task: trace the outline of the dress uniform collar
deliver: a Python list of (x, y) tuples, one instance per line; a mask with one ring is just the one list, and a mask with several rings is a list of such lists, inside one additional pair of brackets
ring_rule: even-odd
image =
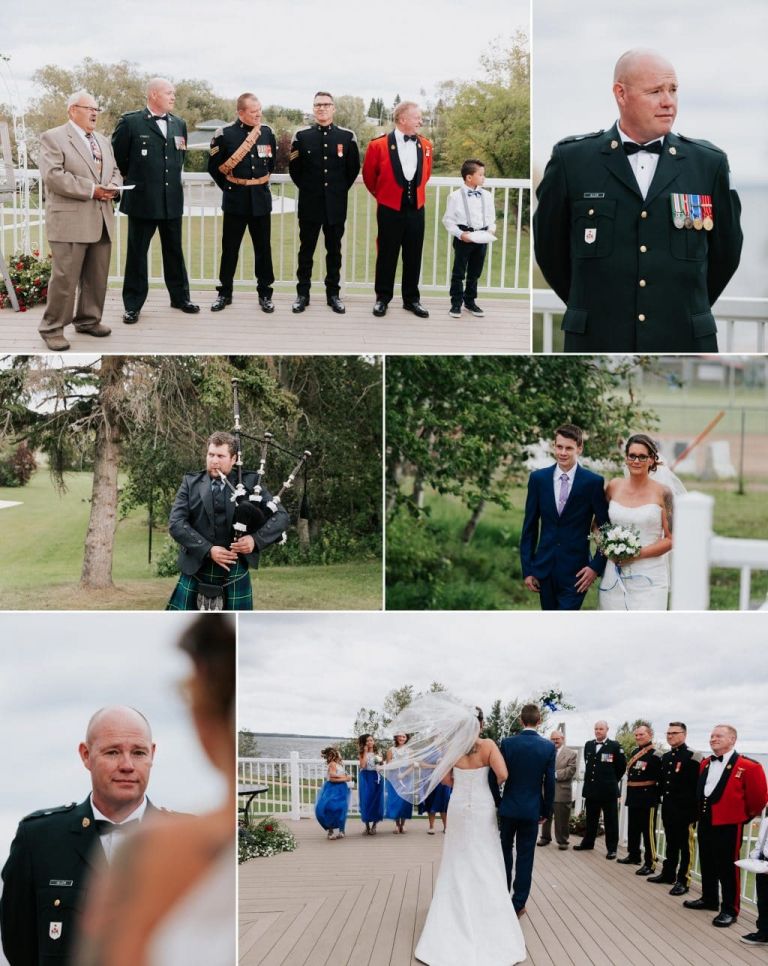
[(318, 131), (328, 132), (332, 130), (334, 126), (333, 123), (327, 125), (323, 125), (317, 124), (316, 127)]

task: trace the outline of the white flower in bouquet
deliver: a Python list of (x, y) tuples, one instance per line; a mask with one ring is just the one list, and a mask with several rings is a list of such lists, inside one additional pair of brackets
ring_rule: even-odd
[(617, 561), (627, 560), (636, 557), (641, 548), (640, 534), (636, 528), (631, 526), (617, 526), (607, 523), (600, 528), (598, 535), (598, 542), (601, 550), (605, 556)]

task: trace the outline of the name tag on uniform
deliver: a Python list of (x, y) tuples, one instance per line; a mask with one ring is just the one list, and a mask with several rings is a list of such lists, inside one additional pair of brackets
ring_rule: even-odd
[(590, 244), (595, 243), (596, 237), (597, 229), (593, 227), (585, 228), (584, 237), (585, 243)]
[(186, 151), (186, 141), (185, 137), (181, 136), (174, 136), (174, 140), (176, 149)]
[(54, 940), (61, 938), (62, 932), (62, 922), (49, 922), (49, 937)]
[(49, 881), (49, 886), (60, 887), (73, 887), (73, 880), (53, 879)]
[(597, 199), (605, 197), (605, 193), (599, 192), (586, 192), (582, 195), (584, 199)]
[(612, 763), (614, 759), (613, 753), (601, 753), (601, 761), (609, 763)]

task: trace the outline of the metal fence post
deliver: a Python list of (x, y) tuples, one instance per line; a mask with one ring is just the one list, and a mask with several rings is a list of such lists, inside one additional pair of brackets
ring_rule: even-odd
[(714, 498), (706, 494), (693, 492), (676, 497), (675, 504), (674, 550), (671, 555), (671, 610), (709, 610), (710, 558)]

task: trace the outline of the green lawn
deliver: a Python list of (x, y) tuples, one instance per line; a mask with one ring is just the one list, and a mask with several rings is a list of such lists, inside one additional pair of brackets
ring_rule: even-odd
[[(85, 593), (78, 587), (84, 542), (90, 508), (91, 474), (71, 473), (66, 475), (67, 493), (57, 494), (46, 471), (40, 469), (25, 488), (0, 488), (0, 501), (22, 501), (20, 506), (0, 509), (0, 553), (4, 562), (0, 579), (0, 609), (94, 609), (163, 609), (175, 584), (175, 578), (157, 578), (147, 560), (147, 528), (145, 511), (136, 510), (118, 524), (113, 565), (114, 590)], [(377, 609), (381, 607), (381, 562), (368, 559), (324, 566), (265, 567), (253, 575), (255, 604), (258, 609)], [(164, 525), (153, 532), (155, 559), (167, 537)]]
[[(387, 527), (387, 609), (538, 609), (538, 597), (523, 586), (519, 558), (519, 543), (526, 489), (519, 485), (508, 492), (512, 507), (508, 512), (490, 504), (483, 515), (473, 539), (468, 545), (461, 542), (461, 532), (470, 514), (458, 498), (428, 492), (425, 503), (430, 513), (424, 522), (417, 522), (399, 513)], [(721, 536), (752, 537), (765, 532), (765, 492), (758, 488), (741, 496), (719, 484), (710, 485), (697, 482), (696, 488), (715, 496), (714, 529)], [(731, 569), (712, 569), (710, 608), (714, 610), (736, 609), (738, 604), (739, 572)], [(761, 600), (768, 592), (768, 572), (753, 572), (752, 598)], [(587, 595), (582, 609), (588, 610), (597, 608), (597, 594), (593, 591)]]

